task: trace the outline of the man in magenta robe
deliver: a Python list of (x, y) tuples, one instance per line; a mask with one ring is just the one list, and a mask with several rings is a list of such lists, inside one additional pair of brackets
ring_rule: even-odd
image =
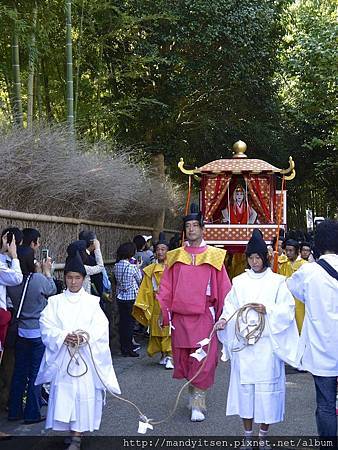
[[(163, 275), (157, 297), (160, 303), (163, 319), (163, 327), (171, 322), (172, 328), (172, 345), (174, 364), (173, 378), (191, 380), (204, 363), (203, 369), (192, 382), (190, 391), (191, 421), (204, 421), (206, 408), (205, 404), (206, 390), (213, 385), (216, 368), (219, 356), (217, 337), (213, 335), (206, 361), (197, 359), (191, 356), (200, 346), (198, 343), (209, 336), (222, 311), (225, 296), (229, 292), (231, 285), (224, 266), (225, 250), (206, 245), (203, 239), (204, 224), (201, 212), (196, 212), (196, 206), (192, 205), (192, 212), (183, 218), (186, 240), (184, 246), (171, 251), (167, 253), (167, 267)], [(207, 351), (208, 346), (204, 346), (203, 350)]]

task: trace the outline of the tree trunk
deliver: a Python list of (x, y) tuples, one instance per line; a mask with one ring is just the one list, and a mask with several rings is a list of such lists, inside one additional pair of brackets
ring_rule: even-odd
[(80, 22), (80, 26), (78, 42), (77, 60), (76, 81), (75, 91), (74, 110), (74, 122), (76, 123), (77, 114), (78, 106), (79, 93), (80, 79), (80, 66), (81, 62), (82, 46), (83, 26), (84, 8), (84, 0), (82, 0), (81, 17)]
[(73, 132), (74, 126), (74, 106), (73, 83), (73, 73), (72, 50), (72, 23), (71, 8), (72, 4), (71, 0), (66, 0), (66, 44), (67, 66), (67, 88), (66, 92), (67, 102), (67, 122), (69, 127)]
[(35, 82), (35, 95), (37, 107), (37, 110), (39, 122), (41, 122), (43, 118), (42, 102), (41, 95), (40, 76), (39, 70), (39, 66), (38, 66), (36, 71)]
[[(98, 105), (100, 104), (101, 92), (101, 78), (100, 73), (97, 77), (97, 81), (96, 100)], [(99, 140), (101, 131), (100, 128), (100, 121), (98, 117), (96, 120), (96, 125), (94, 133), (96, 132), (96, 136), (94, 135), (97, 140)], [(100, 65), (102, 68), (103, 60), (103, 46), (101, 43), (100, 48)]]
[[(164, 153), (151, 154), (151, 161), (153, 176), (158, 179), (159, 182), (165, 184), (165, 174)], [(163, 206), (162, 208), (154, 219), (153, 228), (153, 240), (156, 241), (158, 240), (159, 234), (164, 228), (165, 214), (165, 209)]]
[(41, 65), (43, 82), (44, 90), (44, 98), (46, 111), (47, 121), (51, 122), (52, 120), (53, 122), (53, 115), (50, 96), (49, 91), (49, 79), (47, 70), (46, 65), (44, 59), (41, 59)]
[(12, 90), (11, 86), (11, 82), (8, 77), (6, 72), (4, 70), (4, 79), (6, 87), (7, 94), (5, 97), (5, 104), (6, 106), (5, 111), (7, 112), (8, 122), (10, 122), (11, 121), (14, 114), (13, 113), (13, 108), (11, 92)]
[(28, 84), (27, 93), (28, 97), (27, 112), (27, 128), (32, 129), (33, 122), (34, 90), (34, 73), (35, 69), (36, 43), (36, 36), (35, 36), (37, 17), (37, 3), (35, 2), (33, 13), (33, 29), (31, 37), (30, 45), (29, 50), (29, 69)]
[[(19, 48), (19, 41), (16, 20), (14, 20), (13, 34), (12, 39), (12, 59), (13, 81), (13, 113), (14, 123), (18, 126), (23, 127), (23, 112), (22, 108), (21, 87), (20, 69)], [(17, 16), (17, 11), (14, 5), (15, 16)]]

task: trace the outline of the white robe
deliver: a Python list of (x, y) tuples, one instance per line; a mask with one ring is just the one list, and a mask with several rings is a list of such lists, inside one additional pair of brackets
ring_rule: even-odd
[[(46, 423), (46, 428), (52, 428), (59, 431), (71, 430), (81, 432), (99, 429), (106, 387), (115, 393), (120, 395), (120, 390), (113, 367), (109, 344), (108, 322), (99, 305), (99, 298), (86, 293), (83, 288), (77, 293), (72, 293), (67, 290), (63, 293), (49, 298), (47, 307), (43, 311), (40, 318), (41, 337), (46, 348), (35, 384), (51, 383), (50, 393)], [(82, 330), (89, 333), (89, 341), (95, 363), (100, 379), (97, 374), (90, 353), (88, 345), (80, 347), (80, 352), (88, 367), (87, 373), (79, 377), (72, 377), (67, 372), (67, 367), (70, 360), (70, 356), (64, 341), (68, 333), (72, 333), (77, 330)], [(82, 360), (78, 358), (79, 366), (73, 360), (68, 370), (73, 374), (80, 374), (84, 372), (85, 366)], [(101, 383), (100, 378), (104, 381), (105, 386)]]
[[(235, 334), (235, 325), (236, 315), (227, 324), (225, 329), (218, 332), (218, 336), (223, 345), (223, 360), (231, 359), (231, 373), (227, 404), (227, 415), (236, 414), (243, 418), (253, 418), (256, 423), (275, 423), (283, 420), (285, 399), (285, 376), (284, 361), (294, 365), (297, 353), (298, 333), (295, 318), (295, 303), (293, 297), (287, 288), (284, 277), (274, 273), (269, 268), (260, 274), (249, 270), (233, 279), (233, 286), (226, 298), (221, 318), (229, 319), (232, 314), (241, 307), (249, 303), (259, 303), (264, 305), (266, 309), (265, 319), (266, 323), (261, 337), (256, 344), (249, 345), (237, 352), (232, 350), (243, 346)], [(252, 309), (248, 315), (248, 323), (253, 326), (258, 322), (258, 314)], [(246, 335), (246, 325), (241, 321), (240, 326), (242, 335)]]
[[(305, 316), (298, 349), (298, 359), (300, 363), (300, 368), (308, 371), (317, 376), (329, 377), (338, 376), (338, 281), (331, 276), (318, 264), (314, 263), (310, 264), (305, 264), (287, 280), (287, 284), (292, 294), (305, 304)], [(338, 255), (334, 254), (327, 254), (320, 257), (338, 271)]]

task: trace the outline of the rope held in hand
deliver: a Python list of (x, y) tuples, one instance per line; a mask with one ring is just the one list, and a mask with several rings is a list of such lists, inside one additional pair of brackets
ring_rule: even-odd
[[(192, 378), (182, 385), (176, 397), (176, 400), (173, 408), (170, 412), (164, 419), (157, 421), (148, 418), (139, 408), (135, 403), (121, 396), (116, 394), (104, 383), (96, 366), (89, 340), (90, 337), (88, 333), (82, 330), (77, 330), (72, 333), (77, 335), (77, 343), (71, 346), (67, 345), (70, 358), (70, 360), (67, 366), (67, 373), (73, 377), (80, 377), (84, 375), (88, 372), (88, 367), (79, 349), (87, 344), (92, 362), (97, 375), (105, 389), (115, 398), (132, 406), (137, 410), (141, 421), (154, 425), (158, 425), (167, 421), (175, 414), (183, 390), (188, 386), (196, 379), (203, 369), (207, 361), (213, 336), (215, 335), (215, 324), (209, 336), (209, 341), (205, 357), (200, 367), (196, 373)], [(229, 318), (227, 322), (231, 321), (237, 314), (236, 321), (235, 332), (238, 340), (243, 340), (243, 336), (241, 336), (239, 327), (240, 321), (247, 323), (247, 315), (250, 309), (254, 308), (257, 304), (247, 304), (235, 311)], [(259, 318), (259, 323), (250, 331), (246, 337), (246, 343), (242, 348), (232, 350), (235, 351), (241, 351), (248, 343), (249, 339), (254, 339), (254, 343), (258, 342), (261, 336), (265, 326), (265, 321), (264, 314), (258, 312)], [(72, 374), (70, 370), (71, 362), (74, 360), (77, 365), (79, 365), (78, 358), (81, 359), (85, 366), (83, 373), (76, 375)]]
[(247, 346), (251, 344), (250, 343), (253, 339), (253, 344), (257, 343), (261, 337), (265, 327), (265, 315), (257, 311), (258, 317), (258, 324), (253, 326), (251, 330), (244, 336), (241, 334), (240, 326), (241, 322), (248, 325), (248, 314), (250, 310), (254, 309), (257, 304), (251, 303), (245, 305), (237, 310), (228, 320), (227, 322), (233, 318), (236, 313), (235, 334), (236, 338), (240, 343), (242, 340), (242, 346), (233, 348), (232, 349), (233, 352), (238, 352), (242, 350)]
[[(77, 378), (85, 375), (88, 371), (88, 366), (86, 362), (80, 352), (79, 349), (85, 345), (89, 342), (89, 333), (82, 330), (77, 330), (72, 334), (75, 334), (77, 338), (77, 341), (75, 345), (66, 344), (68, 353), (69, 353), (70, 359), (67, 366), (67, 374), (72, 377)], [(77, 374), (71, 374), (70, 369), (71, 364), (74, 360), (77, 365), (79, 365), (79, 358), (81, 359), (85, 367), (84, 372)]]

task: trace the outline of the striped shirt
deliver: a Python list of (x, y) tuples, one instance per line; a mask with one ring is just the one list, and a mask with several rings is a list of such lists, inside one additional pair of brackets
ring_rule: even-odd
[(132, 264), (126, 260), (121, 260), (115, 264), (114, 269), (114, 273), (116, 281), (116, 296), (118, 300), (123, 301), (135, 301), (138, 291), (140, 285), (142, 280), (142, 275), (138, 267)]

